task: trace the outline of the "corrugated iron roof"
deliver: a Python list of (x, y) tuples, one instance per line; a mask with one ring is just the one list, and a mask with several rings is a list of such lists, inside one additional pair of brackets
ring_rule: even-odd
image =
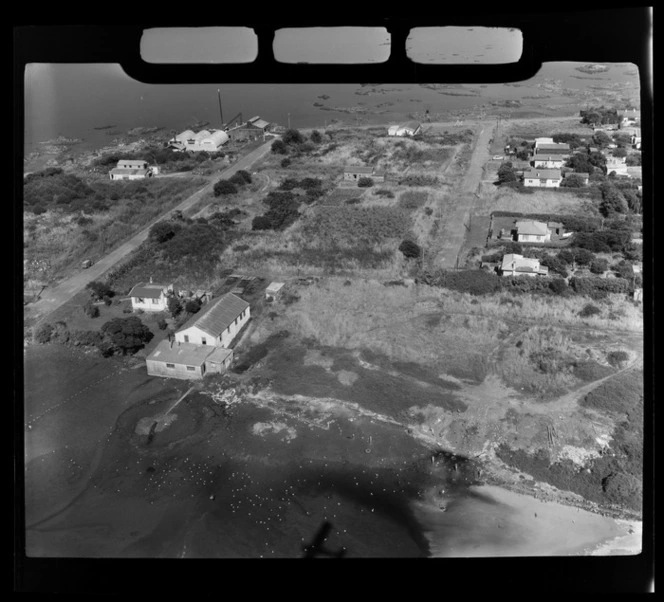
[(145, 359), (163, 362), (185, 365), (201, 366), (209, 355), (215, 351), (216, 347), (205, 345), (199, 345), (192, 343), (186, 343), (174, 341), (172, 343), (167, 340), (163, 340), (157, 346)]
[(232, 350), (221, 347), (216, 347), (214, 351), (208, 356), (205, 361), (213, 362), (218, 363), (223, 363), (227, 358), (233, 354)]
[(147, 161), (145, 160), (128, 160), (123, 159), (118, 161), (118, 168), (121, 164), (123, 165), (138, 166), (142, 166), (147, 165)]
[(529, 220), (527, 221), (517, 221), (516, 224), (517, 233), (527, 235), (546, 235), (548, 231), (546, 223), (535, 221)]
[(373, 173), (373, 168), (369, 166), (346, 166), (344, 169), (344, 173)]
[(569, 144), (565, 143), (543, 143), (538, 145), (538, 150), (570, 150)]
[(195, 326), (214, 337), (218, 337), (250, 304), (232, 293), (228, 293), (214, 303), (210, 303), (207, 307), (189, 320), (179, 331)]
[(129, 294), (129, 297), (139, 297), (157, 299), (161, 296), (163, 290), (168, 287), (165, 285), (153, 284), (139, 283), (133, 287)]

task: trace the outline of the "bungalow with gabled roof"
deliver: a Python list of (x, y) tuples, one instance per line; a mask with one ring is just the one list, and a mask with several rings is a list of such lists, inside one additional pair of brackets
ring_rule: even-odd
[(546, 242), (550, 241), (551, 233), (546, 223), (532, 220), (526, 221), (517, 221), (515, 225), (517, 238), (517, 242)]
[(539, 259), (533, 258), (526, 258), (519, 254), (504, 254), (500, 269), (502, 276), (513, 276), (526, 275), (531, 276), (544, 275), (548, 275), (548, 268), (540, 265)]
[(174, 293), (173, 285), (155, 284), (151, 283), (139, 283), (132, 288), (128, 296), (131, 298), (132, 310), (135, 311), (139, 310), (151, 312), (167, 311), (167, 304), (169, 293)]
[(533, 187), (559, 187), (562, 181), (561, 171), (558, 169), (530, 169), (523, 172), (523, 179), (524, 186)]
[(217, 347), (228, 347), (238, 333), (250, 318), (250, 304), (232, 293), (227, 293), (215, 302), (209, 303), (205, 308), (191, 318), (175, 335), (175, 340), (184, 343), (193, 343), (197, 345), (209, 345)]

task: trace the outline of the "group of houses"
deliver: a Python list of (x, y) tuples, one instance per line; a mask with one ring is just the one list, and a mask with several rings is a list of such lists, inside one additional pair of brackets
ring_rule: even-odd
[[(162, 340), (146, 358), (147, 375), (184, 379), (201, 379), (206, 374), (219, 373), (228, 368), (233, 360), (232, 343), (251, 317), (251, 308), (249, 303), (231, 291), (215, 301), (211, 292), (202, 290), (194, 291), (177, 291), (172, 284), (166, 285), (149, 282), (142, 282), (134, 286), (129, 294), (133, 311), (154, 312), (167, 312), (169, 299), (174, 296), (199, 300), (202, 305), (201, 311), (195, 314), (167, 339)], [(266, 301), (273, 302), (285, 286), (284, 282), (272, 282), (265, 291)]]
[(173, 285), (150, 283), (140, 283), (133, 287), (129, 294), (133, 311), (162, 312), (168, 310), (168, 301), (171, 296), (190, 296), (203, 302), (203, 308), (189, 319), (180, 329), (166, 339), (161, 341), (146, 358), (147, 372), (150, 375), (186, 379), (200, 379), (207, 373), (219, 373), (229, 367), (233, 358), (233, 351), (229, 348), (234, 339), (250, 318), (250, 304), (230, 292), (213, 302), (211, 293), (200, 291), (188, 295), (175, 291)]

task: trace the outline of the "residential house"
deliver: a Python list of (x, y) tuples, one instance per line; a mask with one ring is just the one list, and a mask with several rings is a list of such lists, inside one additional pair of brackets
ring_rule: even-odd
[(530, 169), (523, 172), (524, 186), (535, 187), (559, 187), (562, 181), (561, 171), (558, 169), (553, 169), (549, 170), (545, 169)]
[(207, 373), (216, 373), (221, 372), (229, 366), (233, 358), (233, 351), (220, 347), (207, 346), (181, 342), (176, 340), (162, 340), (146, 359), (147, 375), (186, 379), (200, 379)]
[(626, 110), (619, 113), (620, 121), (620, 128), (633, 125), (640, 124), (641, 119), (640, 110), (630, 109), (631, 110)]
[(608, 156), (606, 164), (607, 174), (609, 174), (615, 170), (616, 175), (628, 175), (626, 163), (624, 157), (620, 157)]
[(544, 275), (548, 275), (548, 268), (540, 265), (539, 259), (533, 258), (526, 258), (519, 254), (504, 254), (500, 269), (502, 276), (513, 276), (526, 275), (531, 276)]
[(410, 121), (403, 124), (390, 126), (388, 129), (388, 136), (414, 136), (418, 134), (422, 131), (421, 124), (416, 121)]
[(530, 220), (526, 221), (517, 221), (515, 225), (517, 242), (548, 242), (551, 238), (551, 232), (547, 226), (547, 224), (543, 222)]
[(371, 166), (346, 166), (344, 169), (344, 180), (356, 181), (364, 177), (374, 177), (374, 168)]
[(268, 286), (265, 291), (266, 301), (274, 301), (278, 294), (285, 284), (286, 283), (280, 282), (271, 282), (269, 286)]
[(535, 149), (536, 153), (551, 155), (560, 155), (567, 159), (570, 155), (571, 151), (569, 144), (563, 143), (542, 143), (537, 145)]
[(198, 345), (209, 345), (217, 347), (228, 347), (238, 333), (250, 318), (250, 304), (232, 293), (227, 293), (215, 302), (211, 302), (197, 314), (192, 317), (175, 335), (175, 340), (184, 343), (192, 343)]
[(168, 297), (174, 293), (173, 285), (164, 285), (151, 283), (139, 283), (132, 288), (129, 294), (131, 301), (133, 311), (141, 310), (149, 312), (158, 312), (167, 310), (167, 305)]
[(560, 169), (565, 164), (565, 158), (561, 155), (539, 153), (541, 152), (535, 152), (532, 156), (532, 160), (534, 168), (556, 169)]
[(539, 147), (543, 144), (554, 144), (553, 138), (549, 137), (538, 137), (540, 138), (535, 138), (534, 147), (535, 151), (537, 151)]
[(152, 177), (153, 171), (148, 165), (147, 161), (141, 160), (119, 160), (116, 167), (110, 170), (109, 175), (111, 180), (134, 180), (143, 179), (147, 177)]

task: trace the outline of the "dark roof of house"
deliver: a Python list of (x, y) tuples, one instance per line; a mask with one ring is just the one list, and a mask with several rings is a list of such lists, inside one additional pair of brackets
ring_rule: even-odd
[(201, 366), (209, 355), (217, 349), (210, 345), (199, 345), (192, 343), (187, 343), (174, 341), (171, 343), (167, 340), (162, 340), (152, 352), (147, 356), (146, 360), (150, 360), (185, 365)]
[(560, 161), (564, 161), (564, 159), (562, 155), (558, 154), (559, 155), (554, 155), (536, 152), (533, 155), (533, 159), (536, 160), (547, 160), (549, 161), (553, 160)]
[(210, 303), (206, 307), (184, 324), (180, 331), (194, 326), (214, 337), (218, 337), (250, 304), (232, 293), (228, 293), (215, 302)]
[(157, 299), (161, 297), (163, 290), (167, 288), (167, 285), (139, 283), (133, 287), (129, 294), (129, 297), (137, 297)]
[(345, 173), (373, 173), (373, 167), (369, 166), (347, 166), (343, 169)]
[(527, 178), (560, 179), (561, 177), (561, 171), (557, 169), (532, 169), (528, 171), (524, 171), (524, 177)]

